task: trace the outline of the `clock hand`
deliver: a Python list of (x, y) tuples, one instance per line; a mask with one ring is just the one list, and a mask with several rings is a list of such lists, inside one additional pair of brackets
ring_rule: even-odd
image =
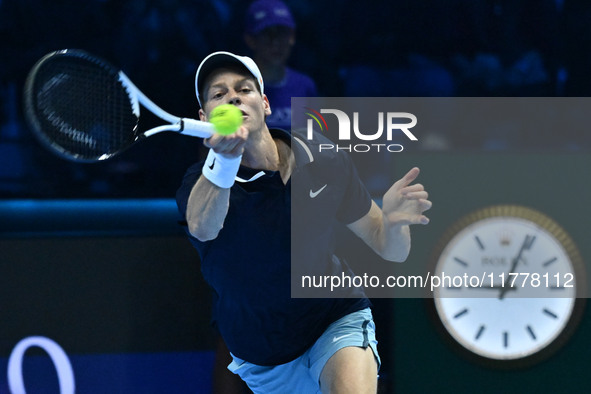
[(516, 268), (521, 257), (523, 252), (530, 249), (535, 239), (535, 236), (526, 235), (526, 236), (516, 257), (512, 261), (512, 265), (509, 271), (505, 280), (504, 285), (501, 289), (499, 296), (499, 300), (503, 299), (506, 293), (511, 287), (509, 283), (511, 275), (510, 274), (515, 272)]

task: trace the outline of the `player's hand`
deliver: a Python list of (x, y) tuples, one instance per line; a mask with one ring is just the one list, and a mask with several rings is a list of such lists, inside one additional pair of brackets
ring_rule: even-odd
[(420, 183), (412, 184), (416, 179), (420, 172), (419, 168), (415, 167), (394, 184), (385, 194), (383, 198), (382, 210), (390, 226), (399, 226), (417, 224), (429, 224), (429, 218), (422, 214), (432, 207), (432, 203), (428, 199), (428, 193)]
[(229, 158), (234, 158), (243, 154), (246, 142), (249, 134), (248, 130), (245, 126), (241, 126), (234, 134), (224, 136), (216, 133), (211, 137), (204, 139), (204, 145), (217, 153)]

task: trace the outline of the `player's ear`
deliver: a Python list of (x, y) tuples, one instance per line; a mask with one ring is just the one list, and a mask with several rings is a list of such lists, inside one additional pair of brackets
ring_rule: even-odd
[(265, 115), (268, 116), (272, 113), (270, 104), (268, 99), (266, 95), (264, 94), (262, 95), (263, 99), (263, 106)]
[(205, 122), (206, 120), (207, 122), (207, 115), (206, 115), (204, 110), (203, 109), (199, 109), (199, 116), (200, 120)]

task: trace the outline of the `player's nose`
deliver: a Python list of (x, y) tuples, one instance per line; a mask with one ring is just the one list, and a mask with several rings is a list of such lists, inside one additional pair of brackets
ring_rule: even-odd
[(236, 106), (241, 104), (241, 100), (237, 93), (238, 92), (232, 92), (229, 97), (228, 104), (236, 105)]

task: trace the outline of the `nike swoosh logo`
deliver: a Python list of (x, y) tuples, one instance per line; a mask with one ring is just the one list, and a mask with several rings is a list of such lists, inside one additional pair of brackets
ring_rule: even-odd
[(327, 184), (325, 184), (325, 185), (316, 191), (314, 191), (310, 189), (310, 193), (309, 194), (311, 198), (314, 198), (318, 196), (327, 186)]
[(216, 159), (215, 156), (212, 163), (209, 167), (210, 170), (213, 170), (215, 163)]
[(338, 336), (333, 337), (333, 338), (332, 342), (334, 343), (346, 337), (348, 337), (354, 335), (353, 333), (349, 333), (349, 334), (342, 335), (337, 337)]

